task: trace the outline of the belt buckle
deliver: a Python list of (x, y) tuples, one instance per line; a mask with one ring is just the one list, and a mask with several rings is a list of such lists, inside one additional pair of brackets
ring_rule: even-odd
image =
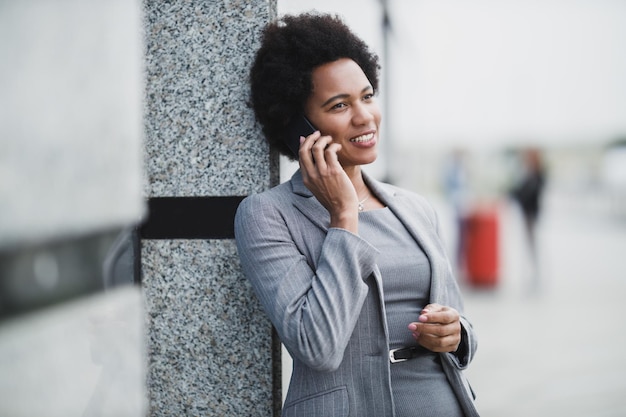
[(395, 352), (401, 350), (405, 348), (397, 348), (389, 351), (389, 358), (391, 363), (395, 363), (407, 361), (408, 359), (406, 358), (395, 359)]

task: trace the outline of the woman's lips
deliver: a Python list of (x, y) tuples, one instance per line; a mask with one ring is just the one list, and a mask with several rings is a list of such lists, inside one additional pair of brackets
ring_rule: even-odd
[(364, 143), (368, 142), (374, 138), (374, 132), (369, 132), (371, 133), (364, 134), (351, 139), (350, 138), (350, 142), (357, 143)]

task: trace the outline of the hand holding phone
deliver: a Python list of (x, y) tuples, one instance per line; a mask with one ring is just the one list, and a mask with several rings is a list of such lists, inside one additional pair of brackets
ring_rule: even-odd
[(300, 140), (300, 136), (306, 137), (313, 133), (317, 130), (304, 115), (298, 115), (292, 119), (286, 129), (285, 142), (297, 160), (299, 156)]

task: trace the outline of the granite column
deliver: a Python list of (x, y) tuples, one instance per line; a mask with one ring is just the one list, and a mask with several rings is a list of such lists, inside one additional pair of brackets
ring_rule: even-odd
[(141, 231), (142, 284), (146, 302), (148, 337), (148, 388), (150, 415), (251, 415), (268, 416), (280, 409), (280, 353), (271, 328), (240, 268), (232, 228), (232, 221), (237, 203), (246, 195), (269, 188), (278, 178), (278, 160), (271, 155), (247, 102), (249, 69), (263, 25), (276, 15), (275, 0), (195, 2), (176, 0), (168, 3), (145, 1), (146, 77), (146, 108), (145, 119), (147, 190), (149, 215)]

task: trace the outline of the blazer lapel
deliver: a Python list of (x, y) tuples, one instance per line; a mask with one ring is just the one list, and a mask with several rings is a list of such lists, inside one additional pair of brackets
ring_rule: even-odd
[(292, 186), (292, 190), (298, 197), (294, 199), (294, 206), (313, 223), (325, 231), (328, 230), (330, 222), (330, 217), (327, 210), (322, 205), (313, 195), (311, 191), (304, 185), (301, 172), (299, 168), (293, 175), (290, 181)]
[(432, 250), (430, 243), (425, 234), (430, 222), (423, 212), (410, 201), (409, 197), (400, 192), (390, 189), (384, 184), (374, 180), (364, 174), (367, 184), (382, 202), (392, 211), (422, 248), (430, 259), (432, 255)]

